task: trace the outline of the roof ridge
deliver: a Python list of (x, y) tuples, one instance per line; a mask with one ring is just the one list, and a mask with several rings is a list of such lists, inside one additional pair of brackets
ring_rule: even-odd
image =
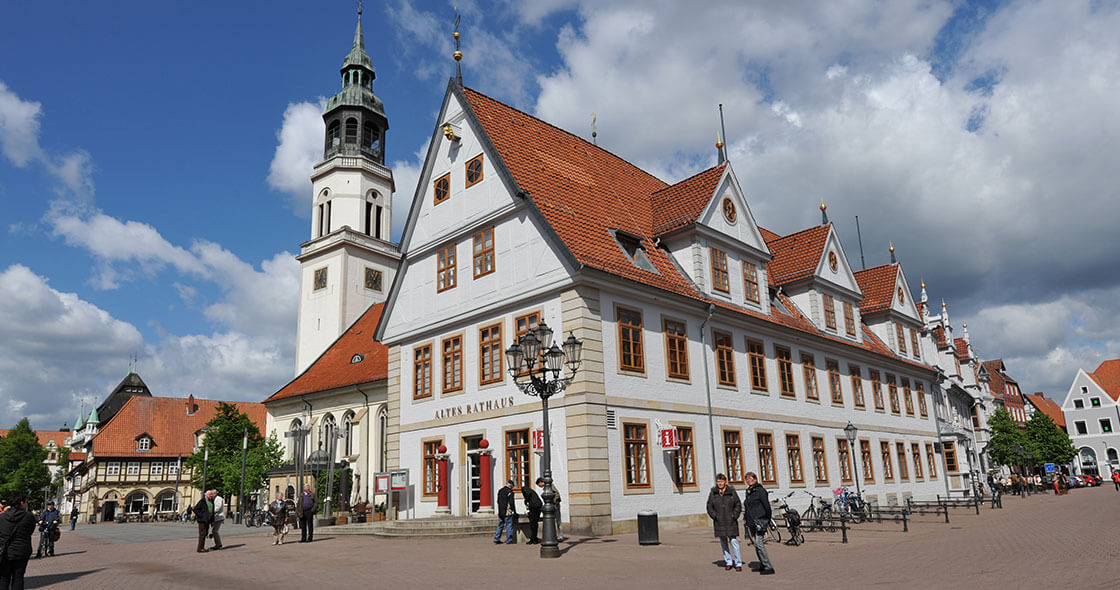
[(831, 227), (832, 223), (831, 221), (826, 225), (819, 225), (811, 226), (787, 235), (780, 236), (771, 242), (777, 242), (816, 230), (819, 230)]
[(671, 189), (712, 171), (719, 168), (723, 168), (728, 166), (729, 162), (723, 162), (725, 163), (715, 165), (700, 171), (686, 178), (668, 185), (651, 193), (650, 196), (666, 191)]

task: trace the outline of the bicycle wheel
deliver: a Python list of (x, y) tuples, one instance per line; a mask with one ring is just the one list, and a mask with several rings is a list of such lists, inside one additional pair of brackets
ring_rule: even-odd
[(805, 528), (811, 532), (816, 525), (818, 516), (815, 506), (811, 506), (802, 512), (802, 527)]
[(781, 543), (781, 533), (775, 522), (771, 519), (768, 529), (768, 542), (777, 543)]
[(804, 543), (805, 539), (803, 534), (799, 528), (798, 528), (795, 535), (795, 545), (800, 545)]

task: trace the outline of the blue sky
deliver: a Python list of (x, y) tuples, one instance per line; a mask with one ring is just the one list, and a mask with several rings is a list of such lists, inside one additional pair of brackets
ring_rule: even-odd
[[(953, 321), (965, 321), (985, 358), (1003, 357), (1023, 388), (1063, 397), (1075, 370), (1120, 355), (1120, 280), (1113, 271), (1120, 239), (1112, 227), (1120, 211), (1114, 155), (1120, 134), (1113, 107), (1120, 87), (1120, 10), (1115, 2), (977, 2), (703, 3), (550, 0), (539, 2), (461, 2), (465, 83), (576, 133), (588, 135), (592, 111), (598, 113), (599, 143), (671, 182), (713, 164), (717, 103), (724, 102), (731, 159), (759, 223), (782, 234), (813, 224), (823, 195), (853, 263), (859, 264), (853, 217), (859, 215), (869, 265), (887, 262), (886, 243), (893, 239), (912, 285), (925, 278), (932, 299), (947, 298)], [(27, 415), (45, 427), (70, 421), (125, 376), (130, 355), (139, 356), (139, 372), (157, 393), (259, 401), (284, 384), (294, 369), (296, 251), (309, 234), (310, 170), (320, 144), (319, 102), (339, 87), (338, 69), (354, 35), (354, 3), (265, 3), (16, 3), (5, 7), (0, 32), (0, 397), (0, 426)], [(394, 218), (398, 230), (406, 214), (425, 144), (452, 68), (451, 3), (394, 0), (368, 3), (363, 20), (367, 46), (390, 121), (386, 154), (397, 175)]]

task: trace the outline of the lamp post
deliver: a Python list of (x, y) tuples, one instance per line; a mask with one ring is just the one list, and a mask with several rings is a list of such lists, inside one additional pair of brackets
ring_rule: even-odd
[(856, 441), (858, 433), (858, 429), (850, 421), (844, 428), (845, 435), (849, 443), (849, 456), (852, 462), (853, 467), (855, 471), (855, 479), (857, 487), (857, 495), (862, 502), (862, 497), (858, 467), (858, 462), (855, 457)]
[(244, 507), (245, 485), (245, 479), (247, 452), (247, 443), (248, 439), (247, 434), (247, 428), (245, 428), (243, 436), (242, 462), (241, 471), (241, 479), (240, 492), (238, 500), (238, 507), (239, 509), (238, 524), (244, 521)]
[[(552, 478), (548, 398), (564, 391), (574, 377), (581, 363), (582, 342), (570, 334), (561, 347), (552, 342), (553, 331), (542, 321), (535, 329), (529, 331), (506, 350), (509, 370), (515, 384), (521, 392), (541, 399), (543, 419), (543, 458), (542, 527), (540, 554), (542, 558), (559, 558), (556, 521), (558, 509), (555, 503), (556, 496)], [(568, 377), (559, 377), (565, 364), (569, 370)]]

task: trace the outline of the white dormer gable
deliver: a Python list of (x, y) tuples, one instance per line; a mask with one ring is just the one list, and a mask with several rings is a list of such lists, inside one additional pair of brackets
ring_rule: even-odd
[(723, 234), (742, 245), (755, 251), (755, 255), (761, 255), (769, 258), (769, 250), (747, 203), (743, 192), (730, 163), (728, 163), (707, 204), (697, 221), (701, 225)]
[(912, 320), (916, 325), (920, 326), (922, 322), (910, 288), (900, 264), (898, 269), (895, 287), (892, 293), (892, 297), (891, 310)]
[(815, 271), (814, 277), (817, 281), (825, 283), (830, 287), (837, 289), (854, 298), (854, 302), (858, 303), (863, 295), (842, 247), (841, 243), (834, 227), (830, 225), (827, 238)]

